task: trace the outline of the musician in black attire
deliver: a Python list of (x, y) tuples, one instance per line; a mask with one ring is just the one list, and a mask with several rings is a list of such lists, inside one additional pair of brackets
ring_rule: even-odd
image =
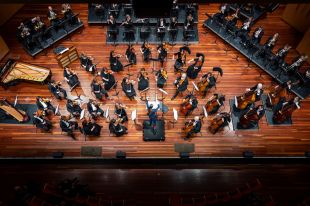
[(116, 115), (119, 120), (120, 118), (120, 122), (123, 123), (128, 121), (128, 118), (126, 110), (125, 111), (126, 106), (120, 103), (116, 103), (115, 106), (114, 114)]
[(276, 68), (275, 69), (279, 68), (279, 66), (283, 64), (285, 62), (285, 58), (287, 55), (291, 47), (287, 43), (285, 46), (279, 49), (278, 49), (277, 53), (273, 56), (272, 56), (271, 60), (272, 62), (272, 66)]
[(196, 56), (197, 57), (193, 59), (188, 62), (189, 63), (193, 61), (194, 61), (194, 63), (188, 67), (186, 72), (188, 77), (192, 79), (195, 79), (198, 75), (201, 70), (205, 59), (204, 54), (200, 53), (197, 53)]
[(23, 43), (22, 44), (28, 49), (31, 49), (35, 44), (32, 40), (32, 36), (30, 32), (31, 32), (30, 28), (28, 26), (21, 22), (19, 27), (17, 29), (17, 36), (19, 41)]
[(36, 100), (36, 104), (38, 108), (39, 109), (45, 112), (43, 113), (46, 115), (52, 112), (55, 113), (55, 108), (51, 103), (49, 99), (45, 98), (45, 99), (39, 96), (37, 96)]
[(151, 54), (151, 48), (150, 48), (148, 43), (144, 41), (144, 42), (141, 47), (140, 50), (143, 55), (143, 61), (148, 62), (150, 58)]
[(131, 44), (129, 44), (126, 50), (126, 51), (125, 55), (127, 60), (130, 64), (136, 64), (136, 60), (137, 62), (136, 57), (135, 50)]
[(251, 41), (250, 39), (251, 43), (251, 44), (255, 45), (259, 45), (262, 37), (264, 34), (264, 30), (261, 26), (257, 28), (256, 28), (253, 33), (252, 36)]
[(189, 14), (186, 19), (184, 23), (184, 30), (193, 30), (194, 26), (194, 20), (192, 14)]
[(70, 87), (71, 90), (75, 87), (80, 84), (80, 82), (75, 72), (74, 72), (67, 67), (65, 67), (64, 70), (64, 77)]
[(225, 100), (225, 96), (224, 95), (215, 93), (212, 97), (210, 97), (208, 101), (210, 101), (214, 99), (216, 99), (217, 100), (219, 104), (216, 106), (214, 106), (212, 111), (208, 112), (209, 115), (215, 114), (220, 108), (222, 106), (223, 106)]
[(212, 73), (210, 72), (207, 73), (201, 76), (203, 77), (200, 78), (200, 82), (203, 81), (205, 81), (205, 79), (208, 83), (207, 87), (206, 85), (204, 92), (203, 90), (203, 97), (205, 97), (209, 90), (215, 86), (216, 84), (216, 79)]
[(53, 125), (52, 127), (52, 122), (47, 119), (47, 118), (42, 115), (44, 114), (40, 115), (39, 112), (35, 112), (34, 114), (33, 112), (33, 124), (38, 128), (42, 129), (47, 132), (48, 132), (52, 129)]
[(287, 74), (291, 75), (295, 74), (295, 72), (299, 70), (302, 65), (308, 57), (307, 55), (302, 55), (295, 57), (290, 65), (288, 65), (285, 69), (287, 73)]
[(96, 79), (93, 79), (92, 83), (91, 84), (91, 88), (93, 93), (95, 94), (96, 98), (102, 100), (104, 96), (107, 99), (109, 99), (109, 97), (108, 93)]
[(253, 24), (253, 17), (251, 17), (247, 19), (236, 33), (239, 38), (241, 39), (241, 40), (240, 44), (241, 43), (245, 44), (249, 33)]
[(279, 35), (280, 34), (276, 33), (274, 35), (269, 37), (267, 41), (265, 43), (263, 47), (264, 48), (262, 48), (254, 55), (257, 57), (262, 57), (262, 58), (269, 54), (271, 54), (274, 47), (278, 39)]
[(99, 116), (103, 116), (104, 115), (104, 111), (100, 108), (98, 103), (94, 100), (89, 100), (88, 104), (87, 102), (87, 107), (88, 111), (92, 117), (93, 118), (95, 119), (96, 118)]
[(66, 107), (68, 112), (72, 114), (75, 117), (79, 117), (81, 114), (82, 110), (80, 106), (77, 101), (68, 99), (67, 102)]
[(158, 37), (162, 39), (164, 37), (165, 33), (166, 20), (164, 18), (160, 18), (159, 20), (158, 18), (157, 27), (157, 35), (160, 36)]
[(104, 83), (104, 89), (108, 91), (113, 87), (117, 86), (116, 85), (116, 81), (114, 75), (105, 68), (102, 68), (102, 72), (101, 70), (100, 75)]
[(176, 98), (180, 92), (183, 92), (187, 90), (188, 82), (187, 76), (186, 73), (182, 73), (182, 75), (177, 78), (174, 82), (174, 84), (177, 88), (176, 87), (176, 92), (172, 98), (170, 99), (172, 100)]
[(176, 72), (180, 71), (182, 67), (186, 64), (186, 50), (190, 51), (189, 50), (189, 48), (187, 47), (181, 47), (179, 50), (179, 52), (173, 54), (174, 56), (177, 55), (177, 58), (174, 65), (174, 72)]
[(118, 54), (114, 54), (116, 53), (113, 51), (112, 52), (111, 50), (109, 59), (111, 70), (115, 72), (118, 72), (123, 70), (123, 66), (121, 62), (120, 63), (119, 58), (122, 56)]
[(169, 33), (170, 33), (173, 40), (175, 41), (177, 34), (177, 30), (178, 32), (177, 27), (178, 29), (177, 24), (178, 24), (177, 19), (176, 17), (172, 17), (170, 21), (170, 23), (168, 29)]
[(60, 25), (58, 24), (62, 22), (60, 20), (57, 16), (57, 14), (55, 10), (53, 10), (52, 6), (48, 6), (48, 11), (47, 16), (52, 26), (57, 26)]
[(234, 35), (235, 33), (237, 21), (239, 18), (240, 9), (238, 8), (232, 16), (232, 18), (231, 19), (227, 21), (226, 28), (226, 32), (230, 32), (229, 31), (233, 32)]
[(93, 62), (93, 58), (91, 57), (86, 56), (84, 53), (81, 53), (80, 58), (80, 63), (83, 68), (87, 71), (92, 73), (93, 75), (96, 71), (96, 66), (97, 65), (93, 64), (92, 60)]
[(53, 95), (58, 99), (60, 100), (64, 98), (65, 100), (67, 97), (66, 89), (65, 91), (62, 87), (61, 89), (61, 83), (59, 82), (56, 83), (55, 81), (52, 81), (48, 83), (48, 88)]
[(158, 59), (161, 63), (162, 66), (163, 64), (163, 63), (167, 57), (167, 48), (166, 50), (167, 44), (164, 42), (157, 47), (158, 55)]
[(183, 98), (183, 102), (187, 102), (191, 105), (191, 109), (189, 109), (185, 115), (186, 116), (187, 116), (193, 112), (198, 106), (198, 101), (196, 97), (192, 93), (188, 93), (190, 94), (186, 95), (184, 99)]
[(213, 18), (218, 22), (222, 24), (225, 22), (225, 18), (228, 16), (229, 10), (229, 6), (226, 2), (224, 5), (223, 3), (220, 7), (220, 12), (217, 13), (213, 15)]
[(185, 138), (184, 139), (184, 140), (188, 140), (192, 135), (200, 132), (201, 130), (202, 124), (200, 119), (199, 116), (195, 116), (194, 119), (190, 120), (190, 123), (188, 124), (193, 124), (193, 128), (187, 133)]
[(156, 77), (157, 87), (159, 88), (163, 88), (167, 81), (168, 75), (167, 77), (167, 72), (162, 66), (159, 71), (156, 72)]
[(118, 120), (112, 119), (109, 124), (109, 129), (110, 133), (112, 133), (116, 135), (118, 137), (122, 136), (123, 135), (128, 133), (127, 131), (128, 129), (119, 122), (122, 120), (116, 119)]
[(134, 81), (132, 80), (130, 80), (126, 77), (124, 77), (121, 84), (122, 85), (122, 89), (123, 91), (130, 100), (133, 100), (135, 98), (136, 94), (134, 87)]
[(263, 95), (264, 90), (262, 89), (263, 87), (262, 83), (258, 83), (258, 84), (252, 87), (247, 89), (247, 91), (255, 91), (256, 96), (255, 97), (255, 101), (259, 101), (261, 98), (262, 93)]
[(62, 4), (62, 13), (63, 13), (65, 18), (68, 19), (72, 17), (73, 15), (73, 11), (72, 13), (71, 6), (68, 4)]
[(96, 136), (96, 137), (100, 136), (100, 131), (101, 133), (102, 126), (100, 126), (100, 125), (96, 123), (95, 119), (90, 119), (92, 120), (88, 121), (84, 119), (82, 123), (82, 133), (86, 135), (92, 136)]
[(146, 73), (145, 68), (141, 68), (141, 69), (138, 75), (138, 90), (140, 91), (147, 90), (145, 89), (149, 88), (149, 79), (147, 75), (147, 71)]
[(78, 128), (78, 124), (75, 119), (69, 119), (69, 118), (65, 116), (61, 116), (60, 123), (60, 129), (61, 127), (62, 131), (67, 132), (67, 134), (73, 138), (74, 140), (75, 138), (75, 134), (74, 136), (73, 130), (77, 130)]
[(126, 27), (125, 28), (125, 30), (131, 30), (133, 28), (133, 24), (131, 16), (128, 14), (126, 14), (125, 19), (121, 25), (122, 26)]

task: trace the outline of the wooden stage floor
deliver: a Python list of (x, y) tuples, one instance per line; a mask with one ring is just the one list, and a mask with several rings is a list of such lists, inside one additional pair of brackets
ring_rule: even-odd
[[(166, 140), (162, 142), (144, 142), (142, 138), (141, 123), (147, 119), (144, 101), (129, 101), (121, 91), (118, 99), (127, 105), (128, 115), (136, 108), (138, 112), (138, 127), (130, 120), (128, 125), (129, 134), (119, 138), (109, 135), (105, 119), (99, 122), (104, 126), (100, 138), (89, 138), (85, 140), (83, 135), (79, 134), (76, 141), (61, 133), (59, 126), (59, 117), (55, 116), (52, 120), (55, 127), (52, 134), (36, 132), (35, 126), (30, 125), (26, 126), (16, 125), (0, 125), (0, 157), (35, 157), (50, 156), (53, 151), (64, 151), (66, 157), (80, 157), (80, 146), (102, 146), (102, 157), (113, 157), (117, 150), (125, 151), (128, 157), (178, 157), (178, 153), (174, 152), (174, 143), (188, 143), (183, 140), (184, 135), (181, 131), (185, 121), (182, 116), (173, 128), (169, 122), (172, 118), (172, 108), (178, 108), (181, 101), (180, 97), (170, 101), (175, 89), (172, 83), (176, 78), (173, 72), (173, 66), (172, 53), (176, 52), (181, 44), (169, 48), (169, 58), (166, 64), (169, 74), (168, 84), (166, 89), (169, 94), (165, 102), (169, 108), (169, 113), (165, 116), (166, 124)], [(228, 129), (215, 135), (210, 134), (206, 129), (212, 117), (205, 119), (202, 129), (202, 136), (197, 135), (189, 142), (195, 144), (195, 152), (190, 155), (197, 157), (220, 156), (240, 156), (244, 150), (251, 150), (258, 156), (303, 156), (304, 152), (310, 149), (310, 103), (309, 98), (302, 101), (302, 109), (293, 113), (293, 126), (268, 126), (264, 116), (259, 124), (259, 131), (233, 131)], [(225, 94), (227, 99), (223, 111), (229, 111), (228, 99), (241, 94), (248, 88), (262, 81), (267, 91), (272, 82), (270, 77), (265, 73), (260, 74), (261, 70), (252, 64), (247, 68), (248, 61), (231, 47), (225, 55), (226, 44), (219, 40), (215, 43), (216, 35), (202, 27), (203, 22), (206, 18), (205, 13), (213, 14), (218, 11), (219, 4), (199, 5), (199, 44), (190, 46), (192, 53), (188, 60), (197, 52), (204, 52), (206, 59), (201, 74), (211, 70), (215, 66), (221, 66), (224, 71), (224, 76), (219, 78), (216, 90), (212, 89), (211, 93), (204, 99), (199, 98), (199, 111), (196, 110), (192, 116), (196, 115), (202, 112), (201, 106), (205, 104), (210, 95), (214, 92), (219, 92)], [(126, 45), (113, 46), (105, 44), (106, 28), (101, 26), (88, 26), (87, 21), (87, 4), (72, 4), (73, 12), (79, 13), (85, 26), (82, 32), (73, 34), (71, 39), (61, 41), (56, 45), (75, 46), (78, 50), (94, 57), (100, 68), (104, 66), (109, 67), (108, 58), (110, 50), (114, 49), (119, 53), (124, 54)], [(55, 80), (63, 80), (63, 70), (58, 66), (52, 48), (48, 49), (47, 57), (41, 54), (34, 58), (28, 56), (17, 41), (15, 34), (15, 29), (22, 20), (37, 15), (46, 16), (47, 4), (39, 5), (25, 5), (2, 29), (1, 33), (11, 50), (8, 56), (14, 58), (19, 57), (23, 61), (51, 68)], [(275, 50), (287, 43), (295, 47), (302, 36), (280, 18), (285, 6), (281, 6), (277, 10), (257, 22), (255, 26), (262, 25), (265, 29), (265, 34), (262, 41), (275, 32), (279, 32), (280, 38)], [(22, 83), (7, 90), (0, 89), (0, 96), (13, 101), (17, 94), (21, 103), (35, 103), (35, 96), (52, 97), (46, 86)], [(81, 88), (79, 92), (93, 98), (90, 92), (90, 84), (92, 76), (79, 68), (79, 62), (75, 62), (70, 66), (77, 72), (81, 82)], [(130, 69), (134, 78), (140, 68), (145, 67), (151, 78), (151, 88), (148, 94), (154, 100), (155, 86), (154, 76), (151, 72), (152, 64), (144, 64), (141, 55), (138, 51), (138, 64)], [(54, 99), (54, 105), (60, 104), (60, 113), (66, 114), (65, 101), (58, 101)], [(113, 108), (115, 102), (109, 101), (103, 104), (103, 108)], [(127, 71), (116, 75), (119, 82), (126, 75)], [(297, 53), (291, 50), (287, 59), (292, 59)], [(235, 55), (240, 55), (239, 62), (234, 59)], [(59, 11), (60, 4), (53, 6)], [(138, 45), (134, 47), (139, 51)], [(65, 82), (64, 87), (68, 89)], [(125, 62), (124, 58), (120, 59)]]

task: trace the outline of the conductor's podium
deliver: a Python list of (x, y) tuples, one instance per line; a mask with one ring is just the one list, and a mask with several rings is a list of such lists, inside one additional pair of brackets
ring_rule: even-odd
[(147, 120), (143, 122), (143, 140), (146, 141), (164, 141), (165, 139), (165, 124), (163, 120), (157, 120), (156, 122), (156, 126), (154, 130), (153, 127), (154, 126), (150, 126), (150, 122)]

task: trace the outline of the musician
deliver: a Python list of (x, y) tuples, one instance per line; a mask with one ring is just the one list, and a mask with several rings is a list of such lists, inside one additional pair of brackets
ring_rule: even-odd
[(163, 67), (161, 67), (159, 71), (156, 72), (156, 77), (157, 87), (159, 88), (163, 88), (166, 83), (168, 78), (167, 74), (167, 70)]
[(206, 110), (209, 116), (210, 115), (217, 113), (220, 108), (220, 107), (224, 105), (225, 97), (224, 95), (215, 93), (215, 94), (212, 95), (208, 100), (205, 106)]
[(156, 127), (157, 116), (157, 112), (160, 108), (160, 107), (159, 103), (156, 108), (155, 108), (153, 104), (149, 104), (149, 97), (147, 97), (146, 101), (147, 111), (148, 109), (149, 124), (150, 122), (149, 126), (153, 126), (153, 129), (157, 128)]
[(64, 70), (64, 77), (66, 81), (70, 87), (71, 90), (76, 87), (76, 86), (80, 84), (80, 82), (77, 75), (76, 74), (76, 73), (67, 67), (65, 67)]
[(136, 93), (134, 87), (134, 83), (136, 83), (132, 80), (130, 80), (126, 77), (124, 77), (121, 84), (122, 85), (122, 89), (123, 91), (130, 100), (132, 100), (136, 97)]
[(233, 31), (233, 33), (234, 33), (236, 29), (236, 25), (239, 18), (240, 11), (239, 7), (238, 9), (236, 9), (235, 13), (231, 15), (231, 18), (227, 21), (226, 28), (226, 32)]
[(220, 130), (228, 125), (231, 120), (230, 114), (226, 112), (222, 112), (222, 113), (217, 114), (213, 119), (210, 124), (210, 127), (209, 125), (208, 129), (210, 132), (210, 133), (214, 134), (218, 132)]
[(60, 121), (60, 127), (62, 131), (67, 132), (68, 135), (72, 137), (72, 138), (76, 140), (75, 136), (73, 132), (73, 130), (77, 130), (79, 128), (78, 125), (77, 120), (76, 122), (75, 118), (71, 118), (70, 120), (70, 118), (65, 116), (61, 116)]
[(143, 61), (148, 62), (150, 59), (151, 53), (151, 49), (148, 43), (144, 41), (144, 42), (141, 47), (140, 50), (143, 56)]
[(94, 58), (90, 56), (89, 57), (87, 56), (83, 53), (81, 53), (80, 57), (80, 61), (81, 67), (82, 67), (87, 71), (92, 73), (93, 75), (96, 71), (96, 65), (94, 64), (93, 63)]
[(177, 58), (174, 65), (174, 71), (177, 72), (181, 70), (182, 68), (186, 63), (186, 52), (191, 50), (186, 46), (179, 48), (179, 52), (172, 54), (174, 55), (173, 58), (176, 54), (177, 56)]
[(259, 45), (262, 37), (264, 34), (264, 29), (260, 26), (257, 28), (256, 28), (252, 35), (251, 42), (253, 45)]
[(145, 68), (141, 68), (141, 69), (138, 75), (138, 90), (140, 91), (147, 90), (145, 89), (149, 88), (149, 77), (147, 76), (148, 74), (145, 70)]
[(100, 131), (101, 133), (102, 126), (101, 126), (98, 124), (97, 124), (95, 119), (89, 119), (89, 120), (88, 122), (85, 118), (82, 123), (82, 127), (83, 127), (81, 132), (86, 135), (92, 136), (96, 136), (96, 137), (100, 136)]
[(194, 109), (196, 109), (198, 105), (198, 101), (196, 97), (192, 94), (191, 93), (187, 95), (186, 95), (182, 102), (180, 109), (180, 112), (185, 115), (185, 117), (192, 113)]
[(52, 122), (47, 119), (43, 114), (43, 112), (38, 111), (34, 113), (33, 114), (33, 124), (38, 128), (42, 129), (47, 132), (50, 132), (53, 126), (52, 127)]
[(209, 72), (205, 74), (200, 78), (200, 82), (198, 83), (198, 87), (199, 91), (203, 97), (205, 97), (209, 90), (216, 85), (216, 79), (212, 73), (210, 72)]
[(167, 52), (168, 54), (167, 48), (167, 44), (168, 43), (164, 42), (162, 43), (157, 47), (158, 55), (158, 59), (161, 63), (162, 67), (163, 65), (163, 63), (167, 57)]
[(271, 59), (272, 63), (272, 65), (276, 67), (277, 68), (284, 63), (285, 57), (286, 57), (288, 53), (291, 48), (292, 47), (287, 44), (285, 46), (279, 49), (278, 50), (274, 57)]
[(184, 140), (188, 140), (192, 135), (200, 132), (201, 130), (202, 124), (200, 119), (199, 116), (195, 116), (194, 119), (191, 120), (185, 123), (185, 127), (184, 129), (187, 133), (185, 138), (184, 139)]
[(72, 17), (73, 16), (73, 12), (72, 12), (70, 4), (62, 4), (62, 10), (61, 10), (64, 15), (65, 18), (68, 19)]
[(287, 66), (285, 70), (286, 70), (287, 73), (291, 75), (295, 73), (295, 72), (299, 70), (302, 65), (308, 57), (307, 55), (302, 55), (295, 57), (290, 65)]
[(115, 103), (115, 107), (114, 114), (118, 117), (116, 118), (120, 119), (120, 123), (122, 123), (122, 124), (128, 121), (128, 118), (127, 113), (125, 109), (126, 109), (126, 106), (120, 103)]
[(109, 124), (109, 129), (110, 133), (114, 134), (118, 137), (123, 136), (123, 135), (129, 133), (127, 132), (128, 130), (125, 126), (120, 123), (122, 121), (119, 119), (112, 119)]
[(21, 22), (19, 27), (18, 28), (18, 35), (17, 33), (19, 41), (22, 41), (23, 45), (27, 48), (30, 49), (32, 47), (33, 43), (30, 32), (30, 28), (28, 26), (24, 25), (25, 24)]
[(254, 108), (252, 106), (246, 113), (240, 117), (238, 124), (238, 128), (247, 129), (253, 127), (259, 123), (257, 122), (261, 119), (265, 112), (264, 109), (263, 105), (259, 105)]
[(102, 100), (104, 96), (106, 99), (110, 99), (108, 93), (100, 83), (99, 85), (99, 82), (95, 79), (97, 78), (94, 78), (91, 84), (91, 89), (94, 94), (95, 94), (96, 98)]
[(196, 53), (196, 58), (192, 59), (189, 62), (188, 60), (189, 65), (191, 62), (195, 62), (188, 67), (186, 72), (188, 77), (192, 79), (195, 79), (198, 75), (202, 68), (204, 62), (205, 56), (204, 58), (204, 54), (200, 53)]
[(107, 92), (108, 91), (112, 88), (116, 86), (116, 82), (115, 78), (113, 74), (113, 72), (110, 72), (106, 69), (108, 68), (102, 68), (102, 71), (101, 69), (100, 75), (104, 83), (104, 88)]
[(35, 32), (44, 31), (45, 27), (45, 25), (41, 20), (39, 16), (34, 17), (31, 21), (33, 29), (34, 27)]
[(104, 114), (104, 112), (100, 107), (96, 100), (89, 100), (88, 104), (87, 102), (87, 107), (88, 111), (92, 117), (93, 118), (97, 118), (99, 116), (103, 116)]
[(172, 100), (176, 98), (180, 92), (185, 92), (183, 91), (187, 90), (188, 83), (188, 79), (186, 73), (182, 73), (181, 76), (178, 77), (174, 82), (174, 84), (176, 87), (177, 88), (175, 93), (173, 97), (170, 99)]
[(115, 54), (114, 50), (113, 52), (112, 50), (110, 53), (109, 63), (110, 61), (110, 67), (112, 71), (117, 72), (121, 71), (123, 70), (123, 66), (121, 62), (120, 63), (119, 58), (122, 56), (119, 54)]
[(265, 43), (263, 47), (264, 48), (262, 48), (254, 55), (257, 57), (265, 57), (267, 53), (268, 54), (272, 53), (272, 51), (279, 37), (279, 35), (280, 34), (276, 33), (274, 35), (269, 37), (267, 41)]
[(254, 91), (255, 93), (255, 102), (260, 100), (261, 98), (261, 96), (263, 93), (264, 92), (262, 83), (258, 83), (258, 84), (250, 88), (246, 89), (246, 91)]
[(131, 64), (136, 64), (136, 56), (134, 47), (130, 44), (129, 44), (126, 50), (125, 56), (126, 56), (127, 61)]
[(236, 33), (239, 38), (241, 39), (241, 43), (245, 43), (247, 39), (247, 37), (250, 31), (253, 24), (253, 17), (251, 17), (247, 19)]
[(110, 30), (116, 30), (117, 28), (116, 21), (113, 15), (109, 15), (108, 20), (107, 18), (107, 23), (109, 26)]
[(179, 9), (178, 3), (177, 0), (173, 0), (171, 12), (171, 17), (178, 17)]
[(52, 7), (53, 6), (48, 6), (48, 11), (47, 15), (48, 19), (49, 20), (51, 25), (53, 26), (57, 26), (60, 22), (60, 20), (57, 16), (56, 10), (55, 12)]
[(165, 33), (166, 20), (164, 18), (160, 18), (159, 20), (158, 18), (157, 27), (157, 33), (160, 38), (163, 38)]
[(286, 99), (286, 97), (287, 97), (292, 85), (291, 81), (290, 80), (286, 82), (278, 85), (274, 86), (268, 94), (267, 97), (266, 102), (266, 106), (270, 108), (272, 108), (276, 105), (281, 101)]
[(74, 100), (67, 99), (67, 103), (66, 105), (67, 111), (75, 117), (80, 117), (82, 110), (78, 102)]
[(51, 113), (55, 113), (55, 108), (51, 103), (51, 101), (47, 98), (43, 98), (39, 96), (37, 96), (36, 99), (36, 104), (38, 108), (39, 109), (45, 112), (43, 114), (46, 116)]
[(115, 18), (117, 18), (120, 12), (120, 5), (115, 3), (114, 3), (110, 4), (109, 16), (110, 15), (111, 15)]
[(300, 98), (298, 97), (293, 98), (295, 99), (291, 99), (288, 101), (283, 100), (279, 102), (279, 104), (275, 106), (274, 111), (273, 118), (273, 122), (280, 124), (291, 118), (292, 114), (296, 109), (300, 109)]
[(61, 99), (65, 99), (67, 98), (67, 94), (66, 90), (65, 90), (61, 87), (61, 83), (59, 82), (56, 83), (55, 81), (52, 81), (48, 83), (48, 88), (53, 95), (58, 99), (61, 100)]
[(133, 24), (131, 16), (128, 14), (126, 14), (125, 19), (120, 26), (124, 26), (126, 30), (129, 30), (133, 28)]
[(184, 29), (185, 31), (189, 30), (193, 30), (194, 26), (194, 20), (192, 14), (189, 14), (186, 19), (184, 23)]

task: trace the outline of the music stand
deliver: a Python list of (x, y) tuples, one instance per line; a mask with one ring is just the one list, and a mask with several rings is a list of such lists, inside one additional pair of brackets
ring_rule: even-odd
[(112, 29), (108, 31), (108, 36), (110, 37), (111, 36), (113, 40), (113, 46), (117, 46), (119, 44), (116, 44), (117, 37), (118, 33), (117, 29)]
[(174, 107), (173, 109), (173, 114), (174, 120), (173, 121), (169, 121), (173, 124), (173, 128), (174, 128), (174, 124), (177, 122), (178, 118), (178, 113), (176, 109)]
[(134, 124), (137, 125), (136, 121), (137, 117), (137, 110), (136, 109), (132, 111), (131, 116), (131, 120), (134, 121)]
[(85, 110), (84, 108), (81, 112), (80, 116), (80, 120), (82, 120), (85, 116)]
[(107, 108), (104, 115), (105, 118), (110, 120), (109, 111), (109, 107), (107, 107)]
[(208, 114), (206, 109), (205, 106), (202, 106), (203, 111), (202, 115), (203, 114), (201, 119), (203, 120), (203, 119), (208, 117)]
[(18, 100), (18, 95), (16, 95), (14, 103), (14, 108), (17, 104)]
[(56, 107), (54, 114), (57, 115), (58, 115), (59, 111), (59, 103)]
[(194, 81), (192, 81), (193, 88), (192, 91), (193, 95), (195, 90), (198, 91), (200, 90), (198, 88)]
[(133, 28), (129, 29), (125, 29), (124, 34), (124, 38), (127, 42), (128, 41), (129, 44), (131, 44), (131, 40), (134, 41), (135, 37), (134, 33), (136, 32), (133, 30)]
[(161, 99), (160, 100), (162, 105), (161, 106), (162, 114), (162, 118), (164, 118), (164, 114), (167, 112), (169, 111), (167, 110), (168, 111), (165, 110), (164, 112), (164, 101), (165, 97), (162, 95), (165, 95), (163, 94), (168, 95), (168, 94), (169, 93), (164, 90), (160, 88), (157, 89), (161, 92)]

